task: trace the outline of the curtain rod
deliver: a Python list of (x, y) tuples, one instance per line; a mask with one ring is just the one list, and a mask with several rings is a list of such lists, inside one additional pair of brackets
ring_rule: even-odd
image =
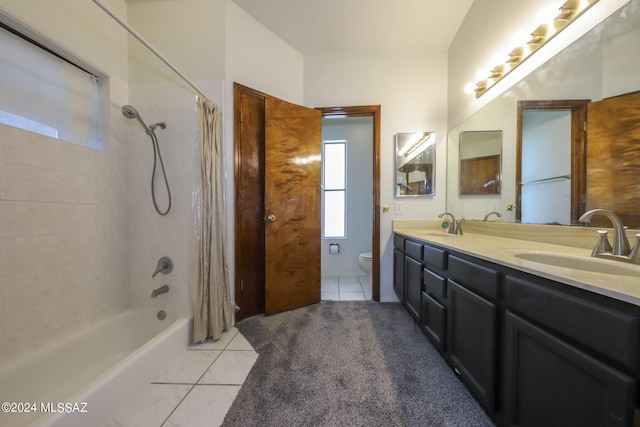
[(91, 0), (100, 8), (117, 22), (135, 38), (151, 51), (154, 55), (164, 63), (177, 74), (200, 96), (209, 102), (215, 105), (204, 93), (197, 88), (197, 86), (193, 83), (164, 56), (141, 35), (134, 29), (109, 9), (99, 0)]

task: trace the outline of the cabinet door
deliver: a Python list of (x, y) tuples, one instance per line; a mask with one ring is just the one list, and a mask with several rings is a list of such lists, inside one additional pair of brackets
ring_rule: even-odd
[(394, 249), (394, 276), (393, 287), (396, 294), (400, 302), (404, 303), (405, 299), (405, 263), (404, 258), (405, 256), (403, 252), (397, 249)]
[(496, 309), (495, 304), (472, 292), (454, 281), (448, 280), (449, 301), (447, 321), (447, 354), (450, 362), (459, 376), (480, 403), (489, 413), (493, 415), (495, 404), (496, 328)]
[(445, 347), (445, 342), (446, 312), (446, 308), (431, 296), (424, 292), (422, 294), (422, 306), (421, 321), (422, 327), (425, 333), (440, 353), (444, 353)]
[(419, 319), (420, 315), (421, 307), (422, 275), (422, 263), (408, 256), (405, 256), (405, 293), (406, 307), (410, 313), (415, 319)]
[(575, 427), (596, 426), (631, 426), (635, 397), (635, 383), (633, 379), (613, 369), (507, 310), (505, 324), (506, 334), (505, 377), (505, 425), (525, 427), (552, 426)]

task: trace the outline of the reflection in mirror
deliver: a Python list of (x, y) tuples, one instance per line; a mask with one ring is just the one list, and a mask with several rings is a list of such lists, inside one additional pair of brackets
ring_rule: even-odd
[[(516, 143), (518, 136), (518, 101), (561, 100), (589, 100), (592, 107), (598, 102), (640, 90), (640, 27), (640, 0), (632, 0), (567, 48), (454, 128), (449, 129), (447, 147), (447, 210), (466, 219), (482, 219), (487, 212), (495, 210), (502, 214), (504, 221), (513, 222), (554, 223), (576, 223), (576, 213), (550, 218), (545, 215), (535, 218), (524, 213), (521, 218), (515, 216), (522, 202), (518, 197), (517, 183), (528, 183), (521, 188), (544, 188), (547, 196), (553, 191), (563, 191), (558, 196), (566, 198), (568, 180), (563, 177), (572, 173), (571, 183), (575, 182), (575, 169), (559, 168), (546, 174), (532, 174), (518, 178), (516, 171), (518, 165)], [(605, 207), (624, 216), (624, 224), (633, 228), (640, 228), (640, 218), (626, 215), (628, 200), (640, 200), (636, 186), (617, 187), (614, 192), (608, 188), (595, 194), (594, 189), (602, 187), (603, 177), (591, 178), (594, 173), (601, 171), (617, 180), (624, 163), (628, 169), (632, 156), (617, 149), (619, 143), (635, 141), (636, 132), (628, 126), (636, 124), (629, 118), (627, 126), (604, 127), (602, 131), (615, 145), (601, 147), (597, 153), (590, 149), (585, 151), (585, 187), (571, 196), (578, 212), (585, 203), (585, 208)], [(503, 133), (501, 194), (493, 197), (477, 197), (461, 196), (459, 190), (459, 135), (467, 130), (501, 129)], [(594, 148), (592, 143), (596, 137), (596, 127), (587, 124), (587, 147)], [(540, 160), (529, 159), (527, 153), (522, 153), (522, 165), (532, 165), (534, 170), (542, 165)], [(529, 183), (538, 179), (561, 177), (556, 180)], [(565, 183), (563, 188), (549, 190), (558, 183)], [(628, 113), (622, 113), (619, 118), (628, 118)], [(636, 104), (632, 111), (639, 110)], [(588, 121), (593, 118), (590, 111)]]
[(395, 135), (396, 159), (396, 185), (395, 196), (430, 196), (434, 195), (434, 176), (435, 154), (435, 144), (436, 136), (434, 132), (418, 132), (414, 133), (399, 133)]
[(459, 149), (460, 167), (459, 191), (460, 195), (486, 195), (501, 194), (501, 162), (502, 140), (502, 131), (466, 131), (460, 133), (460, 145)]

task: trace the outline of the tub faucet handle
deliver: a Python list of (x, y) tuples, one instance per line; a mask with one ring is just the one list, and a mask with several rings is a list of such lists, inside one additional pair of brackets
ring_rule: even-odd
[(158, 273), (168, 274), (169, 273), (173, 270), (173, 262), (171, 258), (167, 256), (165, 256), (160, 258), (157, 264), (156, 269), (152, 275), (152, 278), (155, 278)]

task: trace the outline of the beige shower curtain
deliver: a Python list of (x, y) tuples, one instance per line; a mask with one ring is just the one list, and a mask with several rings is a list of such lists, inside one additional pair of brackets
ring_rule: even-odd
[(193, 341), (197, 343), (208, 338), (219, 339), (224, 331), (232, 326), (232, 310), (230, 294), (228, 268), (225, 249), (226, 245), (226, 224), (221, 167), (220, 117), (217, 106), (207, 100), (198, 97), (198, 108), (200, 116), (200, 135), (196, 152), (200, 167), (194, 194), (196, 240), (198, 247), (197, 295), (194, 319), (194, 334)]

